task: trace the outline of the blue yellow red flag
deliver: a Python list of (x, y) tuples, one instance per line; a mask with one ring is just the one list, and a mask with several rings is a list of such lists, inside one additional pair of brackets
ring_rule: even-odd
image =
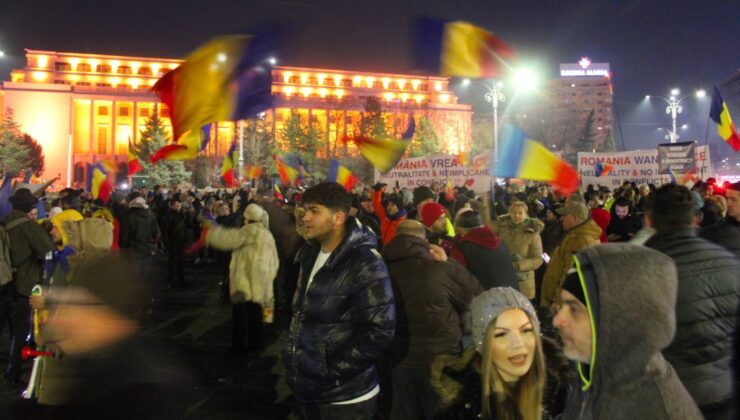
[(710, 109), (710, 117), (717, 125), (717, 129), (719, 136), (731, 146), (734, 151), (740, 151), (740, 138), (730, 116), (729, 111), (725, 102), (722, 98), (719, 91), (715, 85), (713, 97)]
[(231, 145), (228, 151), (224, 157), (221, 170), (221, 175), (225, 182), (228, 187), (234, 187), (237, 183), (235, 171), (235, 160), (236, 162), (235, 155), (237, 143), (235, 139)]
[(357, 183), (357, 179), (350, 169), (345, 166), (340, 164), (335, 158), (331, 162), (329, 170), (328, 181), (337, 183), (341, 185), (349, 192)]

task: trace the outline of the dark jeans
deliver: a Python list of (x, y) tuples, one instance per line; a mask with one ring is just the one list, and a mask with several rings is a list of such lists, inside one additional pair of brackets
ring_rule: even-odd
[(390, 416), (390, 420), (420, 419), (432, 419), (437, 409), (439, 402), (439, 398), (431, 383), (429, 367), (412, 367), (401, 365), (396, 365), (392, 371), (392, 402)]
[(184, 284), (184, 243), (176, 244), (172, 243), (168, 252), (168, 284)]
[(299, 417), (304, 420), (373, 420), (375, 417), (377, 400), (377, 396), (359, 403), (345, 405), (343, 404), (307, 404), (297, 401), (297, 408)]
[(245, 302), (247, 303), (234, 304), (232, 313), (233, 319), (233, 324), (232, 347), (237, 350), (244, 347), (245, 334), (248, 342), (248, 347), (253, 348), (258, 348), (262, 347), (263, 320), (263, 314), (261, 305), (253, 302)]
[(0, 291), (0, 323), (4, 323), (9, 320), (11, 339), (11, 344), (8, 364), (4, 375), (11, 380), (18, 380), (20, 376), (22, 361), (21, 352), (31, 328), (31, 321), (30, 317), (31, 311), (28, 297), (18, 294), (14, 281), (5, 285)]

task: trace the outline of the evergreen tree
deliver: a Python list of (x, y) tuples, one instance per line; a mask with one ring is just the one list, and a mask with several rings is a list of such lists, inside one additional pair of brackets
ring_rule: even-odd
[(10, 175), (15, 176), (23, 170), (32, 167), (32, 158), (31, 151), (24, 143), (19, 124), (14, 119), (14, 114), (12, 109), (8, 107), (4, 113), (2, 123), (0, 123), (0, 171), (3, 176)]
[(597, 152), (616, 152), (616, 148), (614, 138), (614, 133), (612, 129), (608, 134), (604, 142), (597, 147)]
[(595, 110), (592, 109), (589, 114), (579, 135), (576, 141), (573, 145), (574, 150), (566, 155), (567, 159), (571, 164), (576, 165), (577, 163), (577, 152), (592, 152), (594, 148), (594, 139), (595, 135), (593, 131), (593, 126), (595, 119)]
[(303, 120), (299, 113), (291, 111), (291, 113), (285, 124), (281, 134), (284, 142), (287, 145), (290, 152), (295, 153), (310, 167), (314, 166), (318, 150), (321, 146), (322, 134), (316, 123), (310, 123)]
[(493, 149), (493, 121), (489, 118), (481, 119), (473, 120), (472, 127), (471, 155), (474, 156)]
[(30, 169), (36, 177), (41, 176), (44, 170), (45, 166), (45, 157), (42, 146), (32, 137), (30, 135), (23, 133), (21, 140), (22, 144), (28, 148), (30, 152), (31, 162)]
[(375, 96), (369, 96), (365, 103), (363, 117), (359, 128), (362, 135), (376, 139), (383, 140), (388, 139), (389, 135), (385, 120), (383, 116), (381, 103)]
[(419, 123), (412, 141), (408, 149), (408, 157), (420, 157), (440, 153), (440, 139), (430, 119), (424, 116), (419, 119)]
[(160, 148), (168, 143), (169, 137), (167, 130), (158, 114), (155, 112), (149, 116), (146, 121), (145, 129), (140, 132), (140, 140), (138, 144), (134, 146), (135, 152), (139, 159), (142, 166), (141, 174), (147, 176), (149, 185), (160, 185), (167, 186), (191, 180), (192, 176), (190, 172), (186, 170), (184, 161), (162, 160), (153, 165), (150, 162), (151, 156)]

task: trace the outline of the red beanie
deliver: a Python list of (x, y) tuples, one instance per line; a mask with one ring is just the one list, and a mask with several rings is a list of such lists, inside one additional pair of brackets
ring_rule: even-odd
[(446, 214), (446, 209), (441, 205), (437, 203), (427, 203), (422, 207), (421, 212), (422, 221), (426, 227), (429, 227), (442, 216)]

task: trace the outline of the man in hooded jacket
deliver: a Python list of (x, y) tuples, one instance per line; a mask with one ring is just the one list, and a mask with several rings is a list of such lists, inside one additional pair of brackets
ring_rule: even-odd
[[(581, 382), (572, 390), (563, 415), (563, 420), (576, 419), (701, 419), (702, 415), (670, 364), (660, 354), (671, 342), (676, 326), (675, 306), (677, 293), (677, 271), (671, 259), (656, 251), (629, 244), (606, 244), (583, 250), (573, 258), (575, 268), (565, 279), (561, 293), (561, 304), (553, 322), (562, 337), (565, 356), (576, 362)], [(625, 267), (633, 267), (629, 275), (621, 275)]]

